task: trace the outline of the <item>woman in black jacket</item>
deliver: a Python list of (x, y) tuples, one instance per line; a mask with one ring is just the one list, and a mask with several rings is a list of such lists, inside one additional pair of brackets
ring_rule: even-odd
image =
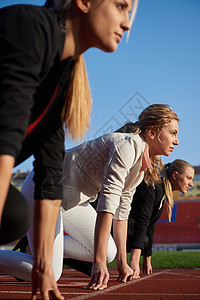
[(136, 189), (131, 206), (132, 206), (129, 217), (127, 240), (127, 252), (131, 252), (131, 256), (129, 264), (134, 271), (134, 277), (137, 278), (140, 274), (139, 262), (141, 254), (143, 257), (143, 262), (142, 267), (143, 273), (151, 274), (152, 272), (151, 260), (153, 240), (155, 225), (162, 213), (165, 200), (167, 205), (169, 221), (171, 221), (173, 202), (173, 191), (177, 190), (184, 194), (186, 193), (189, 188), (193, 185), (192, 181), (194, 176), (194, 168), (188, 163), (186, 161), (177, 159), (171, 163), (166, 164), (161, 171), (161, 181), (154, 185), (148, 184), (143, 181)]
[[(64, 137), (63, 122), (66, 129), (74, 138), (82, 136), (88, 126), (91, 107), (91, 98), (82, 53), (93, 46), (107, 52), (112, 52), (116, 50), (124, 32), (130, 29), (131, 24), (130, 15), (131, 6), (133, 6), (132, 14), (133, 18), (137, 5), (137, 0), (118, 1), (86, 0), (47, 0), (44, 6), (24, 5), (9, 6), (0, 10), (0, 169), (0, 219), (1, 223), (0, 244), (7, 243), (22, 236), (27, 230), (29, 225), (28, 210), (25, 200), (15, 188), (9, 186), (13, 167), (17, 165), (33, 154), (35, 158), (34, 165), (35, 198), (34, 233), (34, 265), (32, 274), (33, 294), (32, 299), (36, 299), (36, 290), (40, 289), (42, 298), (49, 299), (48, 293), (50, 290), (55, 299), (63, 299), (59, 292), (53, 275), (51, 263), (56, 222), (63, 195), (62, 177), (63, 171), (64, 147)], [(25, 212), (20, 215), (14, 207), (18, 207), (20, 212)], [(24, 219), (17, 229), (16, 223)], [(23, 199), (19, 207), (19, 198)]]

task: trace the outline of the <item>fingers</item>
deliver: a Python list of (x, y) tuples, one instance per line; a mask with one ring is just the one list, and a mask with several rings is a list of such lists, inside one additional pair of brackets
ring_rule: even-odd
[(121, 279), (122, 283), (123, 282), (131, 281), (133, 278), (133, 274), (128, 274), (130, 275), (123, 275)]
[(36, 300), (37, 298), (37, 291), (39, 290), (41, 295), (41, 299), (45, 300), (49, 300), (50, 298), (56, 300), (64, 300), (64, 298), (60, 293), (56, 282), (53, 276), (50, 276), (46, 274), (40, 274), (33, 269), (32, 274), (32, 294), (31, 298), (32, 300)]
[(32, 295), (31, 300), (36, 300), (37, 298), (36, 299), (36, 294), (31, 293), (33, 294)]
[(152, 274), (152, 269), (150, 268), (148, 269), (147, 270), (147, 274), (150, 275)]
[(96, 284), (97, 281), (98, 283), (98, 279), (97, 275), (99, 274), (93, 274), (88, 285), (87, 284), (86, 289), (93, 289), (93, 288)]
[[(50, 300), (49, 295), (52, 297), (50, 298), (56, 300), (64, 300), (64, 298), (60, 293), (58, 289), (59, 288), (55, 288), (54, 290), (49, 291), (47, 290), (43, 292), (41, 290), (41, 298), (44, 300), (49, 300), (49, 298)], [(31, 299), (34, 300), (38, 299), (37, 298), (37, 294), (36, 296), (37, 290), (37, 289), (33, 291), (32, 290), (32, 295)]]
[(138, 274), (137, 276), (133, 276), (133, 279), (139, 279), (140, 277)]
[(102, 290), (106, 288), (107, 288), (107, 284), (109, 279), (109, 273), (107, 272), (98, 272), (94, 274), (93, 274), (89, 283), (86, 288), (87, 289)]
[(32, 284), (32, 295), (31, 300), (36, 300), (37, 298), (36, 293), (37, 295), (37, 286), (36, 282), (33, 281)]
[(51, 299), (58, 300), (64, 300), (64, 298), (60, 293), (58, 289), (57, 285), (54, 281), (54, 283), (52, 283), (52, 288), (48, 287), (46, 287), (43, 291), (41, 288), (41, 296), (43, 300), (48, 300), (50, 299), (49, 294), (51, 297)]
[(133, 279), (139, 279), (140, 277), (140, 272), (138, 270), (134, 270), (133, 277)]
[(118, 275), (117, 281), (128, 282), (126, 281), (131, 281), (133, 279), (134, 273), (132, 269), (133, 268), (131, 268), (127, 265), (126, 267), (122, 268), (118, 268), (119, 276)]

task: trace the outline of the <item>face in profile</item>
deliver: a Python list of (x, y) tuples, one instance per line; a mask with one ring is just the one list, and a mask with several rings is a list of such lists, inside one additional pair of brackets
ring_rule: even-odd
[(176, 171), (172, 174), (172, 180), (175, 182), (171, 185), (175, 187), (174, 188), (173, 190), (177, 190), (184, 194), (189, 190), (189, 188), (193, 186), (194, 170), (194, 169), (188, 166), (189, 167), (185, 167), (183, 174), (182, 172), (181, 174)]
[(151, 156), (159, 155), (163, 155), (168, 156), (173, 152), (175, 145), (178, 145), (179, 143), (178, 139), (179, 125), (178, 121), (176, 119), (172, 119), (162, 130), (161, 132), (156, 132), (154, 128), (152, 131), (152, 136), (151, 151), (152, 155)]
[(90, 1), (90, 5), (87, 13), (84, 20), (87, 32), (86, 36), (87, 42), (91, 47), (96, 47), (106, 52), (112, 52), (116, 50), (118, 45), (120, 42), (124, 32), (130, 29), (129, 14), (130, 14), (132, 1), (130, 0), (94, 0)]

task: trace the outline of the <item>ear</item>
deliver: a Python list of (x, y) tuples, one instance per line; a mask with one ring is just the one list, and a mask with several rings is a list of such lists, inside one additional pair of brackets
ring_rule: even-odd
[(75, 0), (76, 2), (77, 7), (84, 13), (87, 13), (90, 7), (90, 0)]
[(155, 128), (153, 126), (149, 126), (147, 129), (147, 134), (151, 140), (155, 139), (156, 135), (157, 137), (157, 132)]
[(174, 171), (171, 176), (171, 177), (175, 182), (177, 180), (178, 176), (179, 173), (176, 171)]

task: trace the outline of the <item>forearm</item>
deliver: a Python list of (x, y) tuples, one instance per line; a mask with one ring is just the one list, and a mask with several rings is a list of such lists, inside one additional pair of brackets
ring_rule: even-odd
[(139, 278), (140, 274), (140, 265), (139, 265), (141, 253), (141, 249), (131, 249), (131, 256), (129, 264), (132, 269), (134, 273), (133, 279), (134, 278)]
[(41, 272), (45, 272), (45, 268), (51, 267), (52, 263), (53, 247), (54, 242), (55, 230), (57, 219), (59, 213), (61, 202), (61, 200), (52, 200), (44, 199), (42, 200), (35, 200), (34, 219), (34, 267)]
[(127, 220), (114, 220), (113, 223), (113, 232), (114, 238), (117, 248), (117, 254), (116, 259), (117, 265), (117, 269), (119, 273), (118, 280), (125, 282), (132, 279), (133, 275), (133, 271), (127, 263), (126, 247), (127, 231)]
[(131, 250), (130, 265), (135, 264), (133, 265), (137, 264), (139, 265), (141, 253), (141, 249), (133, 249)]
[(109, 237), (111, 229), (113, 215), (109, 213), (107, 213), (101, 212), (103, 213), (98, 213), (96, 223), (95, 229), (94, 248), (94, 263), (101, 264), (106, 264), (107, 250)]
[(12, 172), (12, 168), (13, 170), (15, 160), (13, 156), (7, 155), (0, 155), (0, 195), (0, 221), (1, 223), (1, 218), (3, 211), (7, 195), (9, 186), (11, 180)]
[(123, 265), (127, 263), (126, 248), (127, 230), (127, 220), (113, 220), (113, 234), (114, 238), (117, 248), (117, 257), (116, 255), (117, 264)]

